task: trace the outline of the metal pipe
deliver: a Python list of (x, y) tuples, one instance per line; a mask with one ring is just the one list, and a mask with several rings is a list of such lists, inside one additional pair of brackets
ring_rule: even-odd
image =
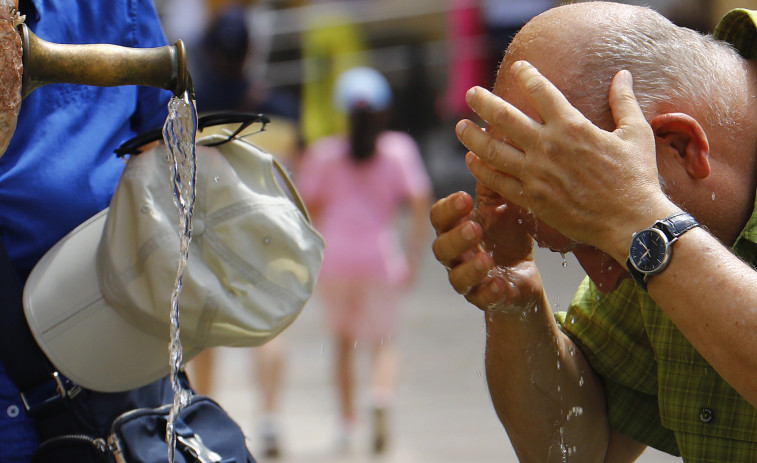
[(18, 29), (22, 40), (23, 58), (22, 99), (41, 86), (52, 83), (65, 83), (101, 86), (142, 85), (166, 89), (181, 97), (187, 89), (193, 94), (191, 79), (188, 73), (186, 51), (182, 41), (178, 40), (175, 45), (153, 48), (134, 48), (105, 44), (57, 44), (46, 41), (36, 36), (25, 24), (21, 24)]

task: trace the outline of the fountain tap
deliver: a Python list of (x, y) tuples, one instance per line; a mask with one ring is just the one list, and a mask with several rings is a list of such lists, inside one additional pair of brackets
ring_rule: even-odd
[(38, 37), (24, 24), (19, 24), (18, 30), (21, 37), (23, 54), (22, 99), (38, 88), (49, 83), (67, 83), (100, 86), (143, 85), (171, 90), (176, 96), (182, 96), (187, 90), (194, 99), (192, 82), (187, 67), (186, 51), (183, 42), (179, 40), (173, 45), (154, 48), (132, 48), (107, 44), (57, 44), (46, 41)]

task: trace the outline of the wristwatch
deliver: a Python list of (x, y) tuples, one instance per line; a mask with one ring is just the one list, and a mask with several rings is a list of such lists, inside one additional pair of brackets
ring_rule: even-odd
[(672, 253), (672, 244), (685, 232), (700, 225), (693, 216), (685, 212), (674, 215), (662, 220), (658, 220), (653, 226), (634, 233), (629, 250), (629, 257), (626, 264), (629, 272), (636, 282), (646, 291), (646, 284), (649, 277), (663, 271), (669, 263)]

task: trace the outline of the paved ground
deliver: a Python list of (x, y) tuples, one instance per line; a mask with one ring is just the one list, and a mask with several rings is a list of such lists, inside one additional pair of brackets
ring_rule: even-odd
[[(517, 462), (508, 440), (491, 407), (483, 374), (483, 315), (453, 292), (447, 283), (445, 273), (428, 252), (419, 283), (407, 301), (399, 340), (403, 354), (402, 373), (396, 406), (391, 421), (394, 434), (389, 451), (382, 458), (371, 457), (368, 451), (368, 416), (366, 406), (355, 450), (346, 455), (339, 455), (333, 450), (337, 419), (335, 396), (331, 387), (331, 346), (320, 325), (320, 308), (317, 301), (312, 301), (285, 334), (288, 345), (287, 381), (282, 389), (282, 415), (284, 430), (284, 463), (356, 462), (417, 463), (463, 463)], [(216, 385), (216, 397), (244, 427), (252, 441), (252, 450), (259, 449), (256, 431), (256, 419), (259, 397), (253, 378), (253, 357), (249, 350), (229, 349), (220, 351)], [(544, 279), (552, 289), (549, 295), (552, 305), (566, 305), (577, 282), (582, 276), (579, 265), (570, 258), (566, 269), (562, 266), (559, 256), (539, 254)], [(649, 450), (640, 461), (647, 463), (669, 463), (680, 460)], [(364, 354), (360, 359), (363, 372), (368, 358)], [(360, 403), (368, 406), (364, 393)]]

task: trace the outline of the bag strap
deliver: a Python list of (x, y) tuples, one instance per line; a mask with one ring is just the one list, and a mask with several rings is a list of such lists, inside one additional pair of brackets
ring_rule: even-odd
[(8, 375), (20, 391), (22, 400), (27, 412), (34, 420), (38, 433), (43, 437), (60, 433), (60, 429), (72, 429), (68, 426), (75, 426), (74, 418), (65, 413), (64, 399), (75, 396), (80, 388), (55, 370), (34, 339), (25, 318), (23, 307), (23, 285), (9, 257), (1, 238), (0, 240), (0, 312), (3, 320), (0, 324), (0, 358)]

